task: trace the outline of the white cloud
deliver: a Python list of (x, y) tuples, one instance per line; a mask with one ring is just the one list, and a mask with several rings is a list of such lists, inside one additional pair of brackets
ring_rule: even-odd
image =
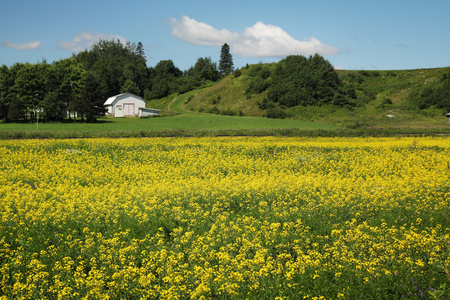
[(235, 48), (235, 52), (243, 56), (248, 57), (254, 56), (261, 57), (282, 57), (295, 54), (302, 55), (312, 55), (316, 53), (323, 55), (339, 54), (339, 49), (336, 47), (330, 47), (312, 36), (305, 41), (301, 41), (297, 40), (292, 37), (280, 27), (272, 25), (267, 25), (261, 22), (257, 22), (254, 26), (246, 28), (241, 36), (240, 41), (233, 45)]
[(341, 51), (336, 47), (329, 46), (315, 38), (311, 37), (303, 41), (296, 40), (280, 27), (272, 25), (267, 25), (259, 21), (251, 27), (245, 28), (242, 34), (230, 32), (226, 29), (219, 30), (205, 23), (199, 22), (186, 16), (182, 16), (181, 21), (171, 18), (172, 34), (176, 37), (184, 41), (194, 44), (213, 46), (222, 46), (225, 42), (229, 44), (233, 53), (245, 57), (284, 57), (290, 55), (312, 55), (316, 53), (323, 55), (330, 55), (339, 53)]
[(127, 39), (118, 35), (114, 35), (106, 33), (100, 33), (85, 32), (78, 34), (70, 41), (64, 41), (57, 43), (61, 49), (77, 53), (91, 47), (91, 45), (101, 40), (118, 40), (125, 44), (127, 41)]
[(40, 48), (42, 44), (41, 41), (31, 41), (27, 43), (20, 44), (11, 42), (12, 41), (6, 40), (1, 42), (2, 46), (8, 47), (11, 48), (18, 50), (34, 50)]
[(174, 18), (171, 18), (170, 23), (172, 26), (172, 34), (176, 37), (184, 41), (194, 44), (204, 45), (211, 46), (219, 46), (223, 45), (224, 41), (228, 41), (237, 39), (239, 35), (236, 33), (232, 33), (225, 29), (219, 30), (205, 23), (199, 22), (186, 16), (182, 16), (180, 21)]

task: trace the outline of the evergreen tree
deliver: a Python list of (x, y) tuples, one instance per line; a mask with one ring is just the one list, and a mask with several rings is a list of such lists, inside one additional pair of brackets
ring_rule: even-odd
[(145, 62), (146, 60), (146, 56), (144, 52), (143, 44), (140, 42), (138, 42), (138, 45), (136, 47), (136, 51), (135, 51), (138, 56), (139, 54), (139, 58), (140, 56)]
[(222, 46), (221, 51), (219, 65), (219, 70), (221, 74), (225, 76), (231, 74), (233, 71), (233, 63), (232, 56), (230, 53), (230, 49), (229, 45), (226, 43)]

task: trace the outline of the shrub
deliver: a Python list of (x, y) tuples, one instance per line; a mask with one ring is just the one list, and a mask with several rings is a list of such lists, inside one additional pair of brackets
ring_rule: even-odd
[(215, 114), (220, 114), (220, 110), (215, 106), (214, 106), (206, 111), (208, 112), (206, 113)]
[(222, 96), (218, 95), (217, 98), (212, 100), (212, 103), (213, 105), (218, 104), (220, 103), (221, 97)]
[(220, 112), (221, 115), (235, 116), (236, 114), (233, 110), (229, 109), (226, 109)]
[(392, 100), (389, 98), (384, 98), (381, 103), (381, 104), (377, 106), (377, 109), (383, 109), (381, 110), (388, 108), (392, 106), (393, 104)]
[(276, 108), (271, 108), (267, 110), (266, 115), (267, 118), (280, 119), (284, 119), (289, 116), (288, 115), (284, 110), (274, 107)]

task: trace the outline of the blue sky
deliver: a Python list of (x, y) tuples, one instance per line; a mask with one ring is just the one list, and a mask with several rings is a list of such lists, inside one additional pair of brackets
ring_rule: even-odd
[(166, 0), (150, 1), (82, 0), (0, 0), (0, 64), (10, 66), (17, 62), (37, 63), (44, 59), (48, 62), (70, 57), (72, 53), (85, 49), (100, 39), (118, 39), (143, 44), (148, 66), (155, 66), (159, 61), (170, 59), (182, 70), (188, 69), (200, 57), (209, 57), (217, 63), (220, 58), (220, 48), (225, 42), (230, 45), (235, 67), (261, 62), (275, 62), (288, 56), (298, 54), (307, 56), (316, 53), (321, 54), (338, 69), (381, 70), (432, 68), (450, 66), (450, 0), (379, 0), (375, 1), (355, 0), (291, 0), (264, 1), (244, 0), (210, 1), (202, 0)]

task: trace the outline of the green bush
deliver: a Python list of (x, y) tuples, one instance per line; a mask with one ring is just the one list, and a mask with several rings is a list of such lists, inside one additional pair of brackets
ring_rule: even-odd
[(273, 102), (287, 107), (317, 105), (321, 106), (332, 103), (344, 107), (352, 103), (348, 100), (354, 97), (355, 93), (349, 93), (350, 86), (345, 87), (344, 83), (342, 82), (331, 64), (321, 56), (317, 54), (308, 58), (301, 56), (290, 56), (278, 63), (271, 77), (271, 83), (268, 89), (268, 99)]
[(274, 107), (276, 108), (271, 108), (266, 111), (266, 116), (267, 118), (280, 119), (284, 119), (289, 116), (288, 115), (284, 110)]
[(416, 92), (411, 93), (407, 99), (408, 105), (412, 108), (427, 109), (433, 107), (444, 110), (450, 113), (450, 73), (447, 73), (437, 82), (415, 91)]
[(233, 110), (229, 109), (226, 109), (220, 112), (221, 115), (235, 116), (236, 114)]
[(214, 106), (206, 111), (208, 112), (206, 113), (215, 114), (220, 114), (220, 110), (215, 106)]

